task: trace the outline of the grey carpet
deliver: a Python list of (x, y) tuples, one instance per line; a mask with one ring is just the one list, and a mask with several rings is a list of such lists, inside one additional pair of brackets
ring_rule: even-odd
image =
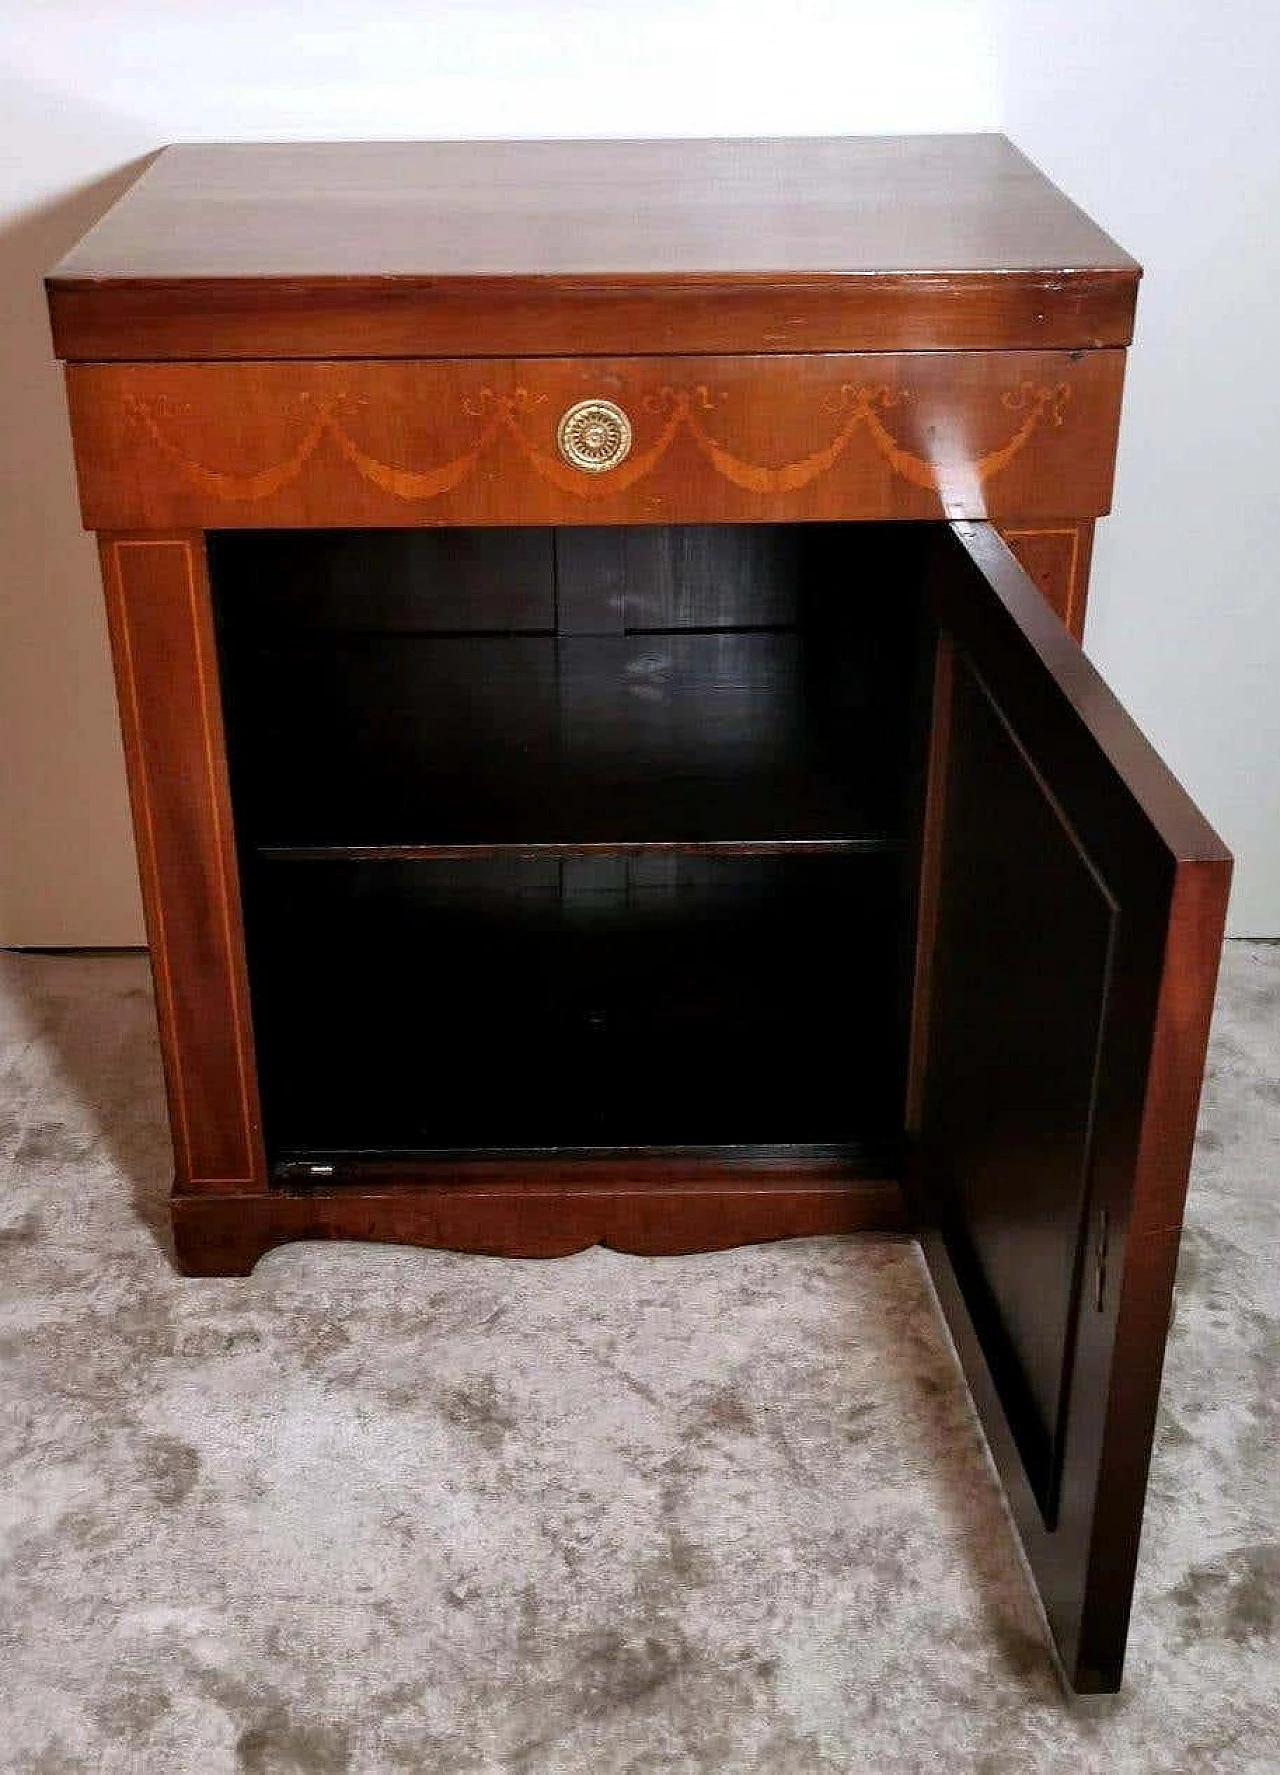
[(174, 1275), (162, 1246), (168, 1154), (143, 958), (0, 956), (0, 1098), (4, 1573), (0, 1593), (0, 1767), (36, 1775), (335, 1775), (378, 1771), (650, 1775), (934, 1771), (1260, 1775), (1280, 1768), (1280, 1464), (1277, 1434), (1280, 1363), (1280, 949), (1234, 944), (1226, 962), (1151, 1492), (1126, 1690), (1116, 1701), (1068, 1704), (1059, 1690), (977, 1431), (910, 1243), (820, 1240), (687, 1259), (639, 1260), (600, 1251), (542, 1264), (359, 1246), (294, 1246), (268, 1256), (249, 1280), (189, 1281)]

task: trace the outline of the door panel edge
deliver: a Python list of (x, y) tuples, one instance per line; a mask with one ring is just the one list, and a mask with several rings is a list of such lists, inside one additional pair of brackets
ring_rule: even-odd
[(1120, 1684), (1182, 1228), (1231, 878), (1231, 861), (1220, 858), (1179, 863), (1174, 878), (1132, 1192), (1115, 1303), (1116, 1321), (1103, 1432), (1098, 1501), (1092, 1526), (1087, 1585), (1073, 1657), (1076, 1686), (1086, 1691), (1112, 1691)]
[[(1179, 1236), (1230, 877), (1230, 856), (1068, 634), (1000, 537), (988, 525), (956, 523), (959, 551), (939, 550), (938, 658), (924, 807), (908, 1124), (913, 1140), (907, 1187), (928, 1269), (1006, 1492), (1068, 1682), (1081, 1691), (1114, 1691), (1121, 1676)], [(1079, 1270), (1063, 1353), (1062, 1499), (1057, 1519), (1025, 1467), (992, 1361), (971, 1305), (942, 1228), (958, 1202), (983, 1201), (953, 1181), (954, 1163), (968, 1164), (964, 1148), (938, 1147), (933, 1003), (943, 966), (944, 1016), (967, 1001), (944, 997), (950, 963), (937, 957), (944, 847), (969, 838), (947, 836), (956, 751), (977, 743), (964, 728), (954, 737), (956, 676), (969, 663), (1028, 761), (1077, 810), (1090, 852), (1112, 867), (1121, 905), (1119, 977), (1102, 992), (1099, 1074), (1101, 1146), (1089, 1149), (1076, 1221), (1078, 1244), (1055, 1248)], [(1004, 842), (997, 808), (986, 840), (988, 856)], [(1038, 990), (1025, 970), (1014, 986), (1025, 1006)], [(1027, 1131), (1015, 1094), (1010, 1136)], [(967, 1004), (982, 1006), (985, 988), (970, 979)], [(949, 892), (966, 894), (970, 878), (962, 870)], [(1003, 959), (997, 942), (991, 949), (997, 974)]]

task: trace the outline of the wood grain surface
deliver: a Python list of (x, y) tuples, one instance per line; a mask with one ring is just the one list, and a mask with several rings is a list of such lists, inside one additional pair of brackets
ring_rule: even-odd
[(1138, 266), (1001, 136), (958, 135), (795, 140), (181, 145), (167, 149), (48, 278), (57, 354), (68, 359), (453, 355), (1023, 347), (1125, 345), (1131, 335)]
[(1070, 637), (1049, 614), (1007, 548), (987, 525), (956, 525), (960, 550), (940, 552), (935, 587), (943, 645), (925, 846), (909, 1116), (919, 1144), (909, 1183), (926, 1254), (1073, 1687), (1113, 1691), (1120, 1679), (1173, 1278), (1230, 875), (1230, 855)]
[(203, 539), (197, 535), (102, 538), (101, 557), (173, 1134), (179, 1187), (230, 1192), (262, 1188), (265, 1174), (236, 865)]
[(278, 1189), (254, 1196), (176, 1195), (172, 1205), (178, 1259), (188, 1274), (248, 1274), (267, 1249), (297, 1239), (355, 1238), (519, 1257), (562, 1257), (598, 1244), (639, 1255), (674, 1255), (793, 1237), (864, 1231), (902, 1232), (907, 1227), (902, 1192), (896, 1181), (807, 1175), (795, 1166), (776, 1176), (643, 1160), (594, 1166), (585, 1161), (540, 1166), (528, 1161), (488, 1166), (488, 1176), (453, 1175), (434, 1185), (408, 1170), (399, 1188), (391, 1177), (344, 1190), (294, 1193)]
[[(1109, 509), (1125, 353), (1107, 351), (596, 359), (522, 359), (325, 363), (71, 365), (67, 377), (84, 521), (89, 528), (636, 524), (980, 517), (1018, 525), (1092, 518)], [(593, 396), (617, 403), (632, 421), (634, 447), (618, 467), (596, 475), (571, 466), (558, 455), (555, 430), (566, 408)]]

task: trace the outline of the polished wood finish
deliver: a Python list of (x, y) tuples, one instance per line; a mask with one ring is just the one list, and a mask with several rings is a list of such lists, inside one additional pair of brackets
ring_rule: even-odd
[(785, 1238), (866, 1232), (901, 1233), (908, 1229), (902, 1190), (896, 1181), (833, 1175), (793, 1165), (772, 1174), (758, 1166), (734, 1172), (721, 1163), (638, 1159), (628, 1162), (576, 1159), (569, 1163), (525, 1160), (515, 1178), (508, 1167), (461, 1167), (436, 1185), (414, 1176), (367, 1183), (359, 1190), (280, 1190), (238, 1197), (176, 1196), (173, 1221), (177, 1255), (187, 1275), (248, 1274), (267, 1250), (293, 1240), (343, 1238), (432, 1246), (498, 1256), (560, 1257), (597, 1245), (650, 1257), (709, 1251)]
[[(66, 372), (84, 520), (90, 528), (623, 524), (905, 519), (971, 516), (1027, 529), (1029, 519), (1093, 518), (1109, 508), (1123, 377), (1122, 351), (745, 357), (197, 364), (71, 365)], [(557, 454), (555, 431), (565, 409), (593, 395), (618, 403), (633, 421), (634, 447), (620, 467), (596, 476), (571, 467)]]
[(203, 539), (201, 535), (102, 537), (101, 558), (164, 1059), (179, 1189), (230, 1192), (261, 1190), (266, 1179), (244, 957), (243, 937)]
[(1130, 340), (1139, 267), (1000, 135), (973, 135), (757, 141), (181, 145), (167, 150), (48, 278), (56, 350), (64, 359), (341, 358), (709, 352), (973, 349), (1122, 346)]
[(1076, 640), (1083, 640), (1092, 550), (1094, 523), (1090, 521), (1049, 523), (1029, 528), (999, 526), (1001, 534), (1029, 576)]
[[(191, 1274), (245, 1273), (269, 1247), (294, 1238), (371, 1238), (515, 1255), (559, 1255), (596, 1243), (657, 1255), (802, 1234), (903, 1227), (906, 1191), (1070, 1681), (1089, 1690), (1118, 1685), (1229, 864), (1224, 850), (1080, 653), (1094, 520), (1108, 509), (1138, 267), (999, 136), (834, 142), (248, 145), (170, 149), (49, 278), (51, 319), (67, 377), (83, 512), (101, 547), (174, 1132), (177, 1257)], [(621, 405), (634, 431), (630, 455), (598, 476), (568, 466), (555, 448), (562, 411), (587, 397)]]
[(1174, 1268), (1231, 868), (1227, 852), (988, 526), (958, 525), (962, 550), (939, 550), (935, 587), (944, 653), (929, 805), (911, 1101), (919, 1144), (910, 1187), (931, 1270), (988, 1434), (1070, 1682), (1079, 1689), (1115, 1689), (1120, 1677)]

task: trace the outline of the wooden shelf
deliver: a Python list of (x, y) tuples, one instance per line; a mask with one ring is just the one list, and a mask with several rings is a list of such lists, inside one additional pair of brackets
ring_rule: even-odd
[(564, 1188), (576, 1183), (595, 1188), (625, 1187), (640, 1174), (657, 1189), (686, 1187), (692, 1179), (727, 1188), (758, 1189), (775, 1180), (793, 1186), (798, 1175), (811, 1182), (848, 1185), (857, 1180), (896, 1178), (902, 1163), (902, 1137), (887, 1132), (879, 1137), (824, 1144), (803, 1143), (735, 1145), (595, 1147), (585, 1146), (443, 1150), (297, 1149), (281, 1152), (271, 1168), (272, 1185), (293, 1190), (327, 1190), (356, 1180), (393, 1188), (434, 1182), (484, 1187), (517, 1160), (527, 1168), (528, 1182)]
[(498, 842), (457, 844), (259, 845), (254, 853), (265, 862), (405, 862), (511, 860), (540, 860), (581, 857), (633, 857), (675, 855), (712, 857), (799, 856), (881, 856), (900, 850), (900, 841), (892, 835), (877, 833), (854, 837), (688, 840), (655, 840)]

